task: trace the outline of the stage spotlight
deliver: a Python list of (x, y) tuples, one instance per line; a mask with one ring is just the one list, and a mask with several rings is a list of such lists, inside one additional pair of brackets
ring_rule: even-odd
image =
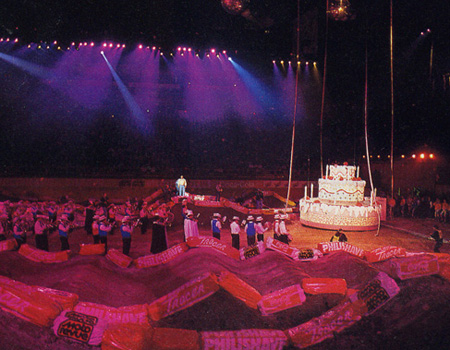
[(109, 46), (111, 49), (113, 47), (113, 43), (110, 43)]
[(230, 57), (227, 58), (229, 59), (227, 60), (232, 61), (232, 58)]
[(182, 51), (180, 50), (183, 48), (179, 47), (177, 49), (178, 51)]
[(434, 158), (434, 154), (429, 154), (429, 158), (432, 159)]
[(223, 53), (225, 56), (226, 54), (226, 50), (223, 50), (222, 54)]
[(16, 43), (19, 41), (17, 37), (14, 41)]
[(143, 45), (141, 43), (138, 47), (139, 49), (143, 49)]
[(127, 46), (124, 44), (122, 44), (122, 48), (125, 48)]
[(91, 42), (90, 45), (92, 47), (95, 45), (94, 42)]
[(103, 43), (102, 47), (103, 45), (103, 47), (107, 47), (107, 43)]
[(211, 53), (213, 53), (214, 54), (216, 50), (215, 49), (211, 49)]
[(156, 50), (156, 47), (154, 46), (153, 45), (152, 50)]
[(190, 48), (188, 48), (188, 52), (191, 52), (193, 50)]
[(117, 48), (120, 48), (122, 46), (119, 44), (117, 44)]
[(88, 46), (88, 43), (86, 42), (84, 42), (84, 46)]
[(104, 55), (104, 51), (100, 51), (100, 54), (103, 55)]
[(71, 46), (75, 46), (75, 42), (73, 42), (72, 41)]

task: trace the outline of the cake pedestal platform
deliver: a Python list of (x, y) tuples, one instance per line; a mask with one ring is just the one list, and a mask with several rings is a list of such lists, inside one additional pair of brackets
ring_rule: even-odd
[(300, 209), (300, 222), (302, 225), (321, 229), (332, 230), (342, 229), (348, 231), (360, 231), (377, 230), (381, 219), (381, 205), (377, 203), (371, 204), (369, 198), (366, 197), (363, 201), (355, 203), (353, 202), (346, 202), (330, 201), (317, 198), (302, 198), (299, 203)]

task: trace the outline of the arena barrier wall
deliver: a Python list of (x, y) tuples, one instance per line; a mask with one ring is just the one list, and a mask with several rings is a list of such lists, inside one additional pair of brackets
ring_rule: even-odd
[[(229, 271), (224, 271), (217, 276), (210, 273), (202, 275), (149, 304), (126, 306), (117, 308), (88, 302), (80, 302), (75, 294), (43, 287), (28, 285), (0, 275), (0, 308), (18, 317), (43, 327), (52, 327), (57, 336), (93, 345), (102, 345), (102, 349), (118, 349), (119, 343), (113, 344), (113, 340), (124, 336), (130, 330), (136, 330), (136, 336), (129, 340), (130, 347), (141, 344), (150, 349), (227, 349), (244, 346), (249, 349), (281, 349), (287, 345), (291, 345), (303, 348), (316, 344), (333, 337), (383, 306), (401, 291), (394, 279), (406, 279), (439, 274), (448, 280), (450, 268), (450, 254), (405, 253), (405, 256), (396, 256), (395, 252), (401, 255), (405, 252), (397, 247), (384, 247), (378, 251), (389, 252), (381, 258), (377, 257), (374, 262), (389, 260), (389, 275), (380, 271), (374, 278), (359, 289), (346, 289), (346, 280), (329, 278), (303, 278), (301, 285), (293, 285), (278, 291), (263, 296), (254, 288)], [(298, 306), (308, 299), (308, 295), (334, 293), (341, 294), (346, 296), (339, 304), (321, 315), (295, 327), (285, 330), (249, 330), (206, 332), (181, 329), (154, 328), (150, 326), (150, 318), (154, 322), (185, 309), (215, 293), (221, 287), (251, 308), (260, 310), (263, 315), (267, 315)], [(342, 245), (338, 245), (326, 253), (345, 251), (351, 255), (357, 251)], [(165, 256), (175, 259), (178, 254)], [(356, 256), (363, 258), (359, 252)], [(186, 251), (188, 246), (184, 243)]]

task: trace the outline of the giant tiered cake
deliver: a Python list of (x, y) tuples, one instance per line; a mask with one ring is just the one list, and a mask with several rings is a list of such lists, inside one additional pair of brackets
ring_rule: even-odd
[(377, 203), (372, 192), (369, 198), (364, 198), (364, 193), (366, 182), (359, 178), (359, 167), (345, 165), (331, 165), (327, 166), (325, 176), (318, 180), (318, 197), (313, 198), (313, 187), (311, 187), (311, 197), (307, 197), (307, 188), (305, 188), (305, 196), (300, 201), (300, 220), (303, 225), (320, 228), (333, 230), (341, 228), (345, 230), (370, 230), (377, 229), (379, 222), (380, 207)]

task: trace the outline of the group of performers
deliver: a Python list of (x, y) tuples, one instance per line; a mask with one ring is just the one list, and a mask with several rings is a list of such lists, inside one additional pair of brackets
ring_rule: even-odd
[[(151, 226), (152, 234), (150, 253), (156, 254), (168, 249), (167, 228), (175, 218), (167, 204), (156, 202), (150, 204), (145, 201), (129, 200), (124, 205), (116, 205), (110, 202), (105, 194), (101, 200), (90, 199), (86, 206), (79, 205), (70, 200), (65, 203), (45, 202), (24, 202), (12, 203), (8, 201), (0, 202), (0, 241), (6, 239), (7, 235), (11, 234), (19, 247), (26, 242), (30, 232), (34, 235), (36, 248), (49, 252), (49, 234), (56, 231), (59, 237), (61, 250), (70, 250), (70, 235), (74, 228), (83, 226), (75, 224), (75, 213), (78, 218), (77, 223), (84, 215), (84, 228), (88, 236), (92, 236), (92, 242), (104, 244), (106, 254), (108, 247), (108, 237), (114, 234), (118, 226), (122, 241), (122, 253), (130, 255), (131, 242), (134, 230), (139, 227), (141, 234), (145, 234)], [(232, 245), (236, 250), (240, 248), (240, 233), (245, 231), (248, 246), (254, 245), (258, 241), (264, 241), (264, 235), (272, 226), (274, 238), (288, 244), (291, 238), (285, 223), (288, 215), (280, 213), (275, 214), (273, 225), (269, 222), (264, 223), (263, 217), (259, 216), (255, 218), (251, 215), (244, 220), (235, 215), (230, 221), (219, 213), (215, 213), (211, 220), (211, 226), (212, 236), (220, 240), (225, 224), (229, 222)], [(200, 235), (197, 220), (192, 210), (187, 208), (187, 198), (182, 201), (182, 212), (184, 220), (184, 239)], [(187, 184), (182, 176), (177, 188), (184, 192)]]
[[(246, 233), (248, 246), (256, 245), (256, 241), (264, 242), (264, 235), (273, 225), (273, 238), (287, 244), (292, 240), (292, 237), (287, 229), (285, 221), (288, 217), (287, 214), (277, 214), (274, 215), (274, 221), (272, 226), (269, 221), (263, 224), (264, 220), (262, 216), (258, 216), (256, 219), (250, 214), (245, 220), (241, 220), (238, 216), (234, 216), (229, 224), (232, 243), (232, 246), (237, 249), (240, 249), (240, 237), (241, 229)], [(194, 217), (193, 211), (187, 208), (187, 202), (185, 199), (182, 203), (182, 213), (184, 220), (184, 239), (186, 240), (190, 237), (195, 237), (199, 236), (199, 232), (197, 222), (197, 218)], [(213, 237), (220, 240), (223, 226), (227, 221), (226, 217), (222, 218), (221, 213), (214, 213), (211, 220), (211, 232)]]

